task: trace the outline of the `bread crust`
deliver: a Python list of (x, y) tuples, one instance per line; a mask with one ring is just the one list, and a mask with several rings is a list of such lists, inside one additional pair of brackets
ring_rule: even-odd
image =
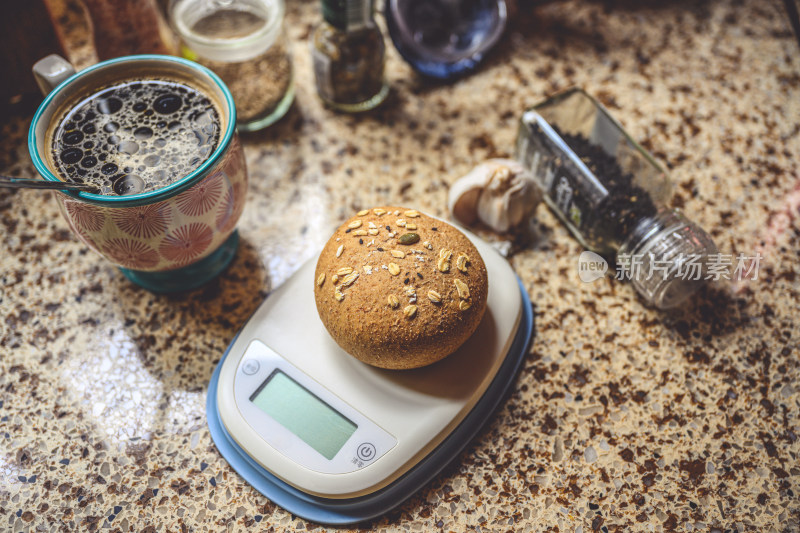
[[(384, 206), (361, 211), (341, 225), (323, 248), (316, 266), (314, 292), (319, 316), (332, 337), (344, 350), (365, 363), (386, 369), (410, 369), (434, 363), (452, 353), (474, 333), (484, 315), (488, 293), (488, 279), (485, 265), (476, 248), (466, 236), (451, 225), (405, 207)], [(406, 245), (401, 242), (414, 239), (410, 234), (417, 234), (419, 239)]]

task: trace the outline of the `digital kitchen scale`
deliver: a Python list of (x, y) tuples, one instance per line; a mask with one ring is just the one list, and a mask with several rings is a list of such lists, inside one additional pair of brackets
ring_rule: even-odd
[(467, 232), (487, 265), (489, 285), (487, 309), (478, 329), (462, 347), (439, 363), (413, 370), (384, 370), (364, 364), (342, 350), (329, 335), (318, 316), (313, 293), (316, 258), (308, 262), (267, 298), (233, 341), (214, 372), (208, 389), (207, 411), (211, 436), (224, 458), (249, 483), (277, 505), (298, 516), (318, 523), (338, 525), (360, 522), (384, 514), (415, 493), (458, 455), (492, 414), (507, 392), (528, 350), (533, 330), (533, 316), (529, 296), (506, 260), (485, 242)]

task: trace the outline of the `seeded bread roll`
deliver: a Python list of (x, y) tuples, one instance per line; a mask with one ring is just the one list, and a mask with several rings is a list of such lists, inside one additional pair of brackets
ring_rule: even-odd
[(449, 355), (473, 334), (485, 312), (488, 290), (486, 267), (476, 248), (465, 235), (451, 225), (406, 208), (396, 207), (377, 207), (359, 212), (339, 227), (324, 248), (317, 263), (315, 277), (315, 299), (320, 318), (335, 341), (346, 351), (365, 363), (386, 369), (409, 369), (431, 364)]

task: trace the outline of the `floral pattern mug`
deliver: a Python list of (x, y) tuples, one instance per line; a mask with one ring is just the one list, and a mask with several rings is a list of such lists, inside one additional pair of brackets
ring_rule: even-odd
[(248, 176), (242, 148), (235, 130), (236, 112), (229, 90), (213, 72), (193, 62), (170, 56), (144, 55), (122, 57), (99, 63), (66, 79), (49, 93), (35, 115), (29, 133), (29, 150), (37, 171), (45, 180), (59, 181), (48, 158), (46, 143), (59, 118), (59, 112), (76, 99), (117, 80), (175, 75), (194, 83), (212, 96), (221, 109), (222, 133), (217, 147), (201, 166), (175, 182), (156, 190), (127, 196), (100, 195), (83, 192), (57, 192), (56, 196), (62, 213), (73, 231), (80, 240), (115, 264), (132, 281), (155, 292), (173, 292), (195, 288), (219, 274), (233, 259), (238, 243), (238, 235), (235, 228), (245, 205), (248, 181)]

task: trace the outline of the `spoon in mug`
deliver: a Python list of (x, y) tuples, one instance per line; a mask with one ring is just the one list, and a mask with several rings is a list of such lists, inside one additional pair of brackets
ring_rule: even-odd
[(70, 191), (96, 193), (100, 192), (100, 188), (95, 185), (48, 181), (31, 179), (16, 178), (0, 175), (0, 187), (11, 188), (22, 188)]

